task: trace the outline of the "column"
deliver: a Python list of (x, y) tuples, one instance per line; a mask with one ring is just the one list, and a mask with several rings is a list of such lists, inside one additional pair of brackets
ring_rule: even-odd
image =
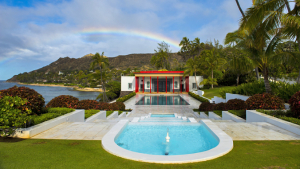
[(139, 90), (139, 77), (136, 77), (135, 81), (136, 79), (135, 88), (136, 92), (140, 91)]
[(157, 75), (157, 93), (159, 93), (159, 77)]
[(180, 93), (182, 93), (182, 83), (181, 80), (182, 82), (182, 77), (180, 75)]
[(189, 76), (187, 76), (185, 80), (186, 82), (186, 92), (189, 92)]
[(166, 94), (167, 92), (167, 75), (166, 77)]
[(174, 82), (175, 84), (174, 79), (174, 75), (173, 78), (173, 94), (174, 92)]
[(143, 94), (144, 92), (145, 84), (144, 77), (143, 75)]
[(151, 82), (152, 84), (151, 79), (151, 75), (150, 78), (150, 94), (151, 92)]

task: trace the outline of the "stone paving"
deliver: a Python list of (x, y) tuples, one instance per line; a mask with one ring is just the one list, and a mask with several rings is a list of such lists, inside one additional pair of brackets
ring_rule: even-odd
[[(145, 95), (139, 94), (132, 98), (125, 102), (126, 109), (130, 108), (134, 110), (132, 112), (129, 117), (123, 118), (115, 118), (108, 120), (96, 120), (92, 123), (79, 122), (69, 123), (64, 123), (46, 131), (35, 136), (32, 138), (41, 139), (55, 139), (88, 140), (101, 140), (104, 135), (120, 120), (125, 119), (131, 120), (135, 117), (139, 117), (148, 115), (150, 113), (176, 113), (180, 116), (193, 117), (198, 121), (202, 120), (195, 117), (192, 110), (198, 108), (201, 102), (193, 98), (186, 94), (180, 94), (190, 105), (146, 105), (134, 105)], [(216, 120), (212, 120), (216, 125), (235, 140), (300, 140), (300, 136), (280, 128), (268, 123), (262, 122), (253, 123), (239, 122)]]

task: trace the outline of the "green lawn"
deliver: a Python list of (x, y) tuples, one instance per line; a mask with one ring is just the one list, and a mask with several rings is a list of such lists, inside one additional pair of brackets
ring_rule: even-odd
[(211, 89), (204, 89), (203, 88), (204, 94), (203, 96), (209, 99), (213, 98), (215, 96), (221, 97), (221, 95), (219, 93), (220, 89), (231, 89), (237, 86), (225, 86), (223, 87), (218, 87)]
[(101, 141), (71, 140), (38, 140), (36, 139), (20, 140), (16, 142), (3, 142), (3, 138), (0, 142), (0, 169), (21, 168), (39, 169), (41, 168), (70, 169), (85, 168), (99, 168), (103, 169), (116, 168), (126, 168), (133, 169), (141, 168), (145, 169), (158, 168), (167, 168), (171, 169), (182, 168), (188, 168), (223, 169), (235, 169), (233, 168), (252, 169), (257, 168), (261, 169), (300, 168), (300, 141), (235, 141), (233, 150), (229, 153), (216, 159), (203, 162), (184, 164), (171, 165), (163, 164), (156, 164), (132, 161), (118, 157), (106, 152), (101, 145)]

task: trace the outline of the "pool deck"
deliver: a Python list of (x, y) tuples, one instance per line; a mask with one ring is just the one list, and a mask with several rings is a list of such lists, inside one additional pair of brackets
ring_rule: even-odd
[[(133, 109), (129, 117), (119, 118), (113, 118), (109, 120), (96, 120), (92, 123), (79, 122), (69, 123), (64, 123), (39, 134), (32, 138), (39, 139), (59, 139), (82, 140), (102, 140), (103, 136), (116, 124), (121, 120), (131, 120), (135, 117), (147, 116), (150, 113), (166, 114), (173, 113), (177, 113), (178, 116), (194, 117), (198, 122), (202, 118), (196, 118), (193, 113), (193, 109), (199, 108), (201, 102), (191, 97), (187, 94), (181, 94), (179, 95), (191, 105), (135, 105), (135, 103), (141, 99), (145, 94), (137, 94), (136, 96), (128, 100), (124, 104), (126, 105), (126, 109)], [(268, 123), (264, 122), (251, 123), (241, 122), (237, 122), (221, 120), (211, 120), (222, 130), (230, 136), (234, 140), (300, 140), (300, 135), (295, 134), (283, 129)], [(154, 94), (150, 95), (153, 96)]]

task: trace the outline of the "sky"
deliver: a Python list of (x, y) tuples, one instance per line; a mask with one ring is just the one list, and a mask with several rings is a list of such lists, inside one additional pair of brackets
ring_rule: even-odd
[[(169, 44), (172, 52), (177, 52), (180, 50), (179, 43), (183, 37), (188, 37), (191, 41), (197, 37), (203, 42), (217, 40), (222, 44), (227, 33), (234, 31), (238, 28), (241, 15), (234, 0), (0, 0), (0, 80), (6, 80), (17, 74), (32, 71), (48, 65), (61, 57), (79, 58), (90, 53), (103, 52), (106, 57), (113, 57), (135, 53), (153, 53), (157, 47), (157, 43), (164, 41)], [(244, 11), (251, 6), (252, 0), (239, 0), (241, 6)]]

